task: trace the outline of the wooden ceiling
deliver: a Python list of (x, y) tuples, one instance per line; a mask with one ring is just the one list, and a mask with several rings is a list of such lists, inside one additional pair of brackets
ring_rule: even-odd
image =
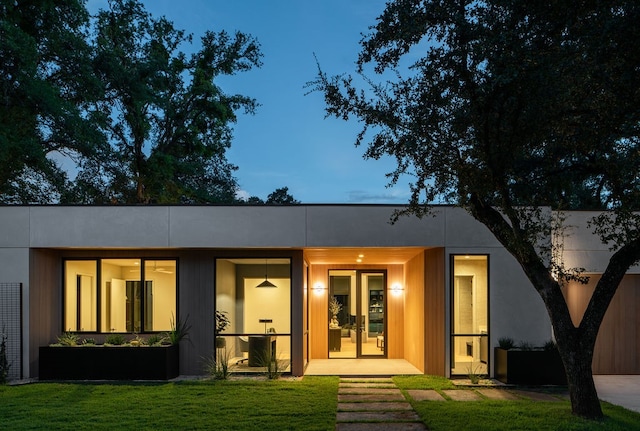
[[(311, 264), (352, 264), (356, 265), (379, 264), (403, 264), (410, 260), (426, 248), (408, 247), (403, 248), (309, 248), (304, 250), (304, 258)], [(357, 261), (361, 258), (361, 262)]]

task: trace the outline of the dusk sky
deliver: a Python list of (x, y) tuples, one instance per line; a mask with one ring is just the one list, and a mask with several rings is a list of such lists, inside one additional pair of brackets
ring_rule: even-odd
[[(234, 139), (227, 158), (240, 168), (236, 173), (244, 196), (257, 196), (264, 199), (275, 189), (287, 186), (290, 194), (303, 203), (406, 203), (410, 197), (406, 179), (393, 188), (388, 188), (386, 175), (396, 164), (390, 157), (380, 161), (362, 159), (365, 148), (355, 148), (354, 143), (361, 126), (354, 120), (349, 123), (332, 118), (325, 118), (323, 97), (319, 92), (306, 95), (305, 83), (314, 79), (317, 73), (314, 52), (327, 75), (354, 73), (361, 33), (366, 33), (384, 7), (384, 0), (324, 0), (318, 1), (296, 0), (145, 0), (144, 4), (154, 17), (166, 16), (175, 26), (194, 35), (193, 51), (199, 47), (199, 38), (206, 30), (249, 33), (258, 39), (264, 56), (262, 68), (218, 80), (219, 84), (225, 93), (238, 93), (255, 98), (261, 105), (254, 116), (241, 115), (234, 127)], [(88, 0), (89, 11), (93, 13), (107, 5), (107, 0)]]

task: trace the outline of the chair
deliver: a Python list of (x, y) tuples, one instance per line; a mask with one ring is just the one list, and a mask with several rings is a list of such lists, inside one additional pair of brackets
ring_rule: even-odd
[(380, 332), (382, 333), (376, 337), (376, 346), (382, 350), (384, 350), (384, 332)]
[(244, 357), (244, 353), (248, 354), (249, 350), (249, 340), (247, 336), (240, 336), (238, 337), (239, 341), (240, 351), (243, 358), (237, 361), (235, 365), (238, 365), (245, 362), (249, 359), (248, 357)]

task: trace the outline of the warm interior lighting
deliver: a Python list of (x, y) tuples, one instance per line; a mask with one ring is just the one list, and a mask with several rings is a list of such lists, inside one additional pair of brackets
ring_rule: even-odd
[(255, 287), (258, 288), (275, 288), (276, 286), (268, 280), (268, 270), (267, 259), (265, 259), (265, 280)]

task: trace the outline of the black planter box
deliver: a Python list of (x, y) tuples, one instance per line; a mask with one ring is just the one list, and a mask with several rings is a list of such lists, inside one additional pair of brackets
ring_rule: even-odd
[(179, 373), (178, 358), (178, 345), (170, 346), (152, 346), (144, 347), (122, 346), (93, 346), (59, 347), (44, 346), (39, 348), (39, 379), (44, 380), (167, 380), (177, 377)]
[(567, 381), (565, 371), (558, 350), (507, 350), (496, 347), (494, 351), (494, 359), (495, 363), (494, 374), (495, 378), (503, 383), (523, 385), (566, 385)]

